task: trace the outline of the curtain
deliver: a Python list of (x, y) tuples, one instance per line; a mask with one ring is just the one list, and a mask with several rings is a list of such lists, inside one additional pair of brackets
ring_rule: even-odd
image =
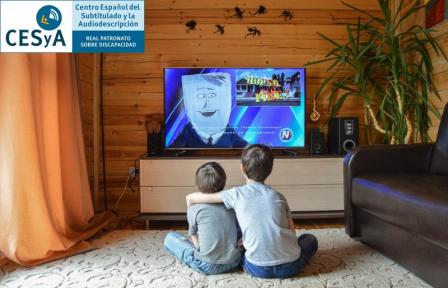
[(73, 55), (67, 54), (25, 54), (0, 54), (0, 251), (11, 260), (25, 266), (35, 265), (85, 251), (93, 248), (85, 240), (91, 237), (102, 228), (115, 219), (111, 211), (94, 215), (85, 159), (78, 94)]

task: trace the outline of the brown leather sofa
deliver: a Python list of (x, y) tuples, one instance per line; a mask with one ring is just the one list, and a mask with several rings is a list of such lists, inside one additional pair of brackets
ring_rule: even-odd
[(355, 237), (396, 261), (419, 277), (435, 287), (448, 287), (448, 104), (444, 111), (438, 134), (436, 144), (406, 145), (387, 145), (360, 147), (349, 153), (344, 160), (345, 218), (346, 232), (350, 237)]

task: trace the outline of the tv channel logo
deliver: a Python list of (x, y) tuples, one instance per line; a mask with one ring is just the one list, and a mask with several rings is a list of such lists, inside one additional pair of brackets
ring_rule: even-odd
[(72, 48), (72, 5), (71, 1), (1, 1), (1, 17), (0, 52), (71, 52)]
[(282, 142), (288, 142), (292, 140), (293, 136), (293, 131), (289, 128), (284, 128), (280, 130), (279, 137)]

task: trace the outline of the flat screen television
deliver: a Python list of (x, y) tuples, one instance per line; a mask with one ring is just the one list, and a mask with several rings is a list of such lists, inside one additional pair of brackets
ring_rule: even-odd
[(305, 81), (306, 74), (304, 68), (166, 68), (164, 72), (164, 81), (165, 149), (206, 149), (210, 148), (225, 149), (243, 148), (249, 144), (264, 144), (273, 148), (286, 149), (305, 147)]

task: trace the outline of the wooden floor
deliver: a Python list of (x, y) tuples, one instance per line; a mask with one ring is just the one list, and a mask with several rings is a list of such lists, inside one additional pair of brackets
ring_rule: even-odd
[[(121, 221), (116, 229), (124, 229), (143, 230), (147, 229), (156, 230), (188, 230), (188, 223), (185, 221), (153, 221), (149, 222), (149, 226), (146, 228), (146, 222), (140, 221)], [(336, 228), (340, 228), (344, 227), (344, 221), (341, 217), (341, 219), (314, 219), (298, 220), (294, 220), (296, 229), (317, 229)]]

